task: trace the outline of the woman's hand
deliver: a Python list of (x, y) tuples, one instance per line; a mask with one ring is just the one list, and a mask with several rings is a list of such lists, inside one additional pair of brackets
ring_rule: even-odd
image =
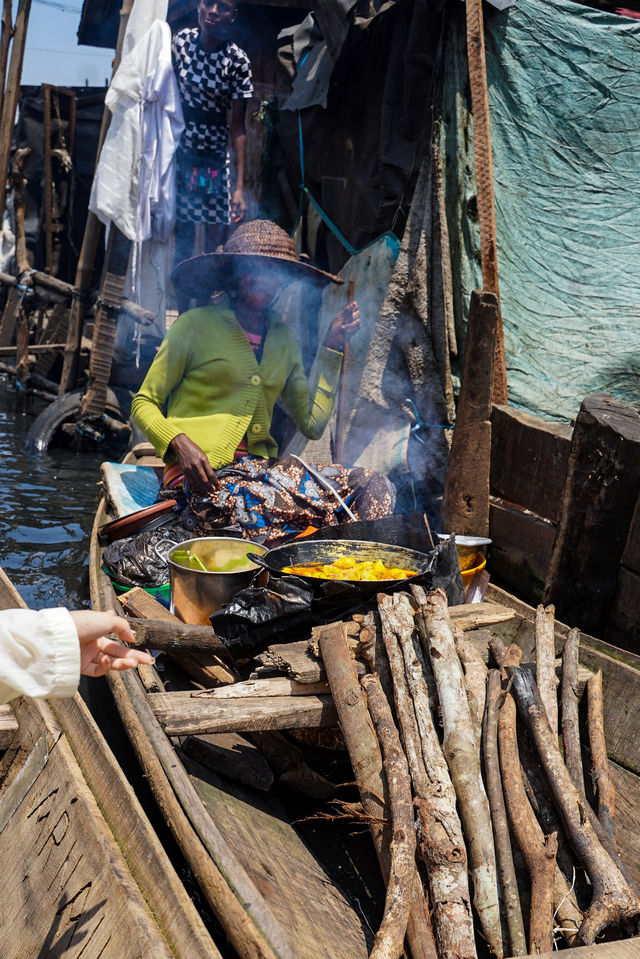
[(193, 490), (206, 490), (216, 483), (216, 474), (203, 450), (183, 432), (174, 438), (169, 445), (176, 457), (181, 469)]
[(83, 610), (70, 612), (79, 637), (81, 661), (80, 671), (83, 675), (95, 677), (101, 676), (112, 670), (122, 671), (143, 664), (153, 664), (154, 658), (147, 652), (136, 649), (131, 649), (107, 637), (106, 633), (114, 633), (125, 642), (135, 643), (135, 637), (126, 619), (113, 613)]
[(233, 193), (231, 204), (231, 223), (238, 223), (243, 220), (246, 212), (246, 204), (243, 190), (237, 187)]
[(361, 327), (360, 316), (360, 311), (356, 301), (352, 301), (337, 314), (331, 324), (324, 341), (324, 347), (338, 351), (342, 351), (347, 340)]

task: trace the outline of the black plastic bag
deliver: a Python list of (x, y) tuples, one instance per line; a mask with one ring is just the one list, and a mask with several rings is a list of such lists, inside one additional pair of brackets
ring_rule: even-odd
[(169, 582), (169, 567), (168, 556), (172, 549), (179, 543), (185, 540), (185, 531), (178, 520), (172, 524), (168, 524), (159, 528), (115, 541), (105, 548), (103, 554), (103, 564), (107, 572), (116, 582), (125, 586), (154, 587), (161, 586)]

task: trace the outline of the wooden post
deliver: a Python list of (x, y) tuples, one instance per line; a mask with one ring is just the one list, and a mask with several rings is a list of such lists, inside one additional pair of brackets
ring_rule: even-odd
[[(350, 343), (346, 340), (343, 347), (343, 357), (337, 404), (335, 444), (333, 459), (337, 463), (342, 463), (344, 451), (345, 428), (348, 380), (350, 361)], [(354, 297), (355, 287), (354, 281), (350, 280), (348, 284), (347, 297), (347, 304), (351, 303)]]
[(491, 446), (491, 417), (496, 330), (499, 323), (498, 302), (495, 293), (474, 291), (471, 300), (461, 388), (449, 462), (442, 509), (442, 527), (445, 531), (465, 535), (487, 536), (489, 531), (489, 489)]
[(480, 248), (483, 284), (484, 290), (495, 294), (497, 302), (497, 315), (498, 319), (495, 342), (495, 366), (493, 386), (493, 403), (504, 405), (508, 404), (506, 363), (499, 293), (496, 228), (490, 127), (482, 5), (482, 0), (466, 0), (467, 51), (472, 110), (478, 218), (480, 230)]
[(557, 618), (596, 636), (601, 636), (615, 598), (618, 569), (625, 547), (640, 483), (640, 414), (633, 408), (622, 406), (605, 393), (590, 396), (583, 401), (575, 424), (558, 530), (542, 602), (555, 604)]
[(27, 28), (31, 4), (31, 0), (20, 0), (16, 16), (8, 75), (4, 94), (0, 124), (0, 224), (2, 223), (5, 207), (5, 185), (8, 173), (16, 111), (20, 90), (20, 84)]
[(3, 9), (1, 19), (0, 48), (0, 117), (1, 117), (4, 98), (4, 94), (10, 45), (13, 36), (12, 11), (12, 0), (3, 0)]

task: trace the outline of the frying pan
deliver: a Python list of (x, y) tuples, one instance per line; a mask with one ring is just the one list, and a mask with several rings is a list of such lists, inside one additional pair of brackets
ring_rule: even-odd
[[(419, 575), (431, 570), (435, 562), (435, 554), (428, 554), (402, 547), (375, 542), (348, 540), (315, 540), (288, 543), (274, 548), (263, 555), (247, 554), (248, 558), (276, 575), (295, 575), (282, 573), (283, 567), (310, 564), (329, 564), (344, 556), (349, 556), (357, 562), (381, 560), (385, 566), (413, 570)], [(369, 581), (341, 580), (300, 575), (296, 573), (299, 578), (313, 587), (330, 583), (342, 586), (355, 586), (362, 595), (371, 595), (399, 584), (410, 583), (413, 578)]]

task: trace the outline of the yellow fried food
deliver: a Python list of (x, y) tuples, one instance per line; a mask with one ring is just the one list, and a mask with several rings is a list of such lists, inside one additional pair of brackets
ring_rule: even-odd
[(309, 577), (335, 580), (358, 581), (377, 581), (405, 579), (416, 575), (416, 571), (392, 567), (387, 567), (379, 560), (358, 562), (352, 557), (341, 557), (331, 564), (322, 565), (317, 563), (283, 567), (281, 572)]

